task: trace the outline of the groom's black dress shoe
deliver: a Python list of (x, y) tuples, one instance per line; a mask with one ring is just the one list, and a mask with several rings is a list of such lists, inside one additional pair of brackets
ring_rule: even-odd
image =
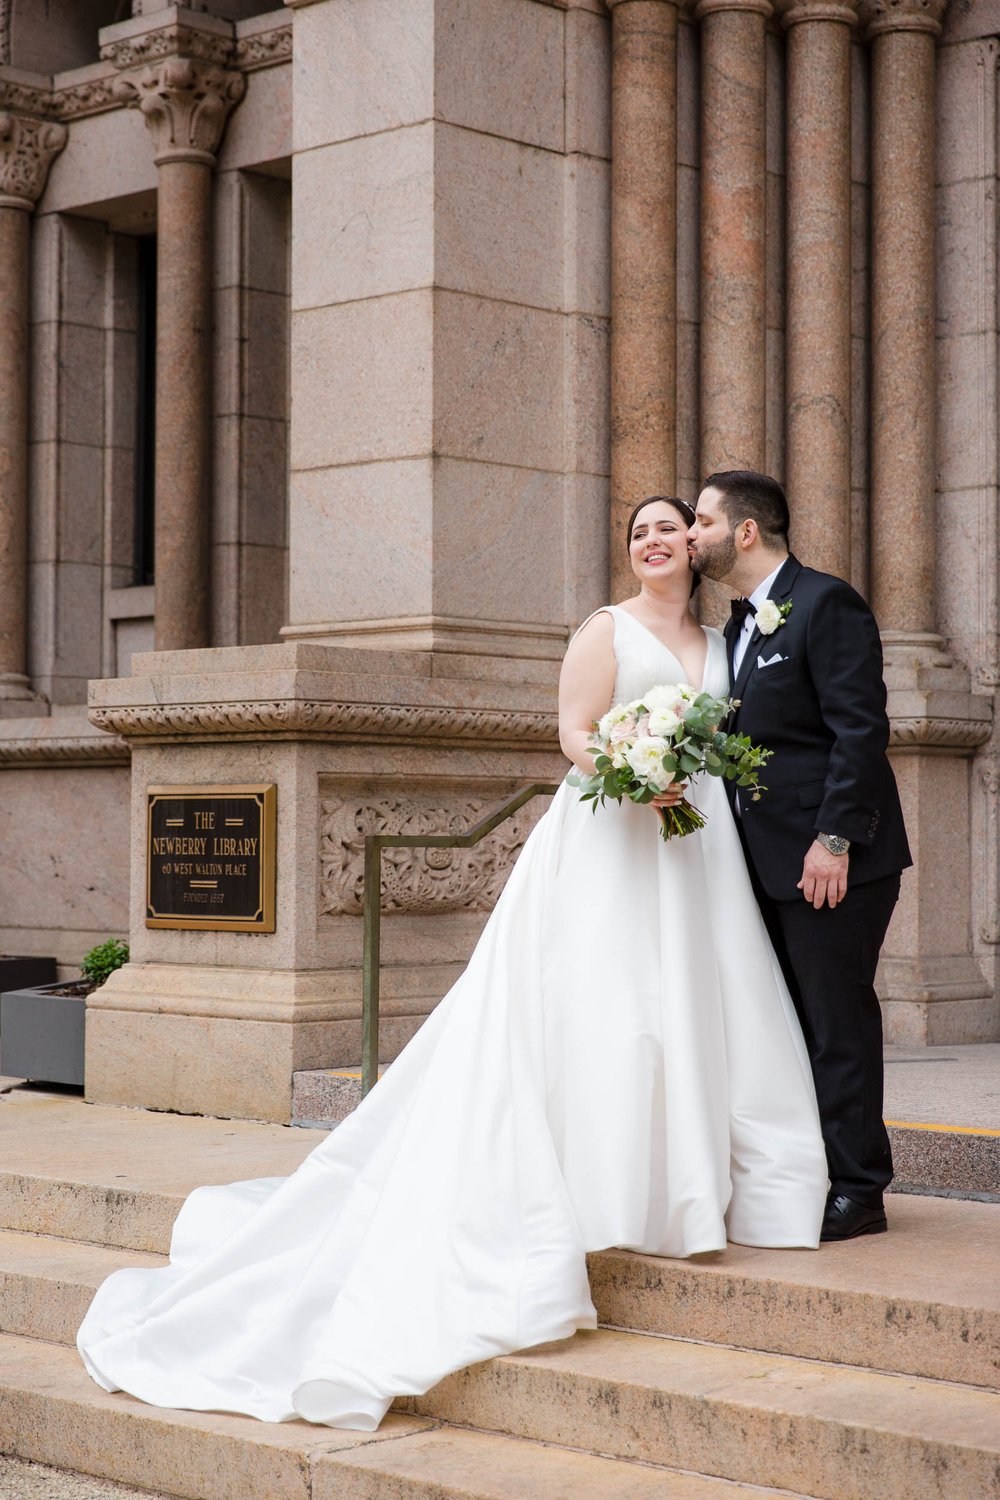
[(821, 1241), (843, 1240), (863, 1235), (887, 1232), (887, 1222), (884, 1210), (881, 1206), (873, 1207), (861, 1204), (843, 1195), (835, 1195), (828, 1200), (821, 1232)]

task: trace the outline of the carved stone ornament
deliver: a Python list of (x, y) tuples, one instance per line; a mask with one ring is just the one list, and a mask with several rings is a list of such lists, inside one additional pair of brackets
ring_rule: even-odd
[(0, 65), (9, 65), (11, 54), (11, 20), (13, 0), (0, 0)]
[[(495, 905), (515, 860), (540, 812), (525, 808), (471, 849), (385, 849), (382, 853), (382, 910), (416, 914), (451, 911), (486, 912)], [(426, 834), (461, 833), (479, 821), (494, 803), (470, 799), (416, 803), (404, 797), (389, 797), (372, 801), (326, 799), (322, 800), (320, 910), (324, 915), (361, 914), (363, 901), (364, 839), (370, 833)]]
[(292, 26), (287, 23), (240, 38), (236, 41), (231, 60), (233, 65), (245, 72), (252, 72), (288, 61), (292, 55), (293, 45)]
[(229, 112), (245, 93), (246, 81), (241, 73), (184, 57), (172, 56), (155, 67), (146, 67), (141, 73), (123, 76), (115, 85), (117, 95), (140, 109), (154, 138), (156, 164), (180, 160), (195, 161), (212, 165)]
[(248, 703), (100, 706), (89, 709), (89, 720), (99, 728), (127, 739), (214, 741), (266, 737), (378, 743), (417, 744), (431, 740), (437, 745), (465, 744), (474, 739), (478, 748), (556, 748), (558, 744), (558, 721), (555, 713), (468, 709), (456, 707), (426, 707), (358, 702), (258, 701)]
[(92, 78), (85, 82), (53, 90), (0, 75), (0, 109), (51, 120), (68, 120), (121, 107), (123, 102), (114, 96), (114, 85), (118, 75), (110, 69), (105, 77)]
[(867, 38), (889, 31), (926, 31), (936, 37), (941, 33), (943, 17), (949, 0), (862, 0), (860, 9), (861, 19)]
[(993, 763), (986, 762), (979, 767), (980, 781), (985, 791), (991, 796), (996, 797), (1000, 790), (1000, 767)]
[(127, 765), (130, 760), (129, 747), (117, 738), (102, 739), (86, 735), (54, 735), (16, 736), (0, 733), (0, 766), (23, 768), (30, 767), (84, 765)]
[(121, 107), (122, 102), (115, 93), (116, 74), (110, 73), (104, 77), (54, 90), (48, 108), (49, 114), (60, 120), (70, 120), (104, 112)]
[(112, 42), (101, 48), (101, 60), (113, 62), (116, 68), (123, 70), (181, 55), (193, 60), (223, 65), (230, 60), (234, 46), (231, 34), (220, 34), (179, 24), (174, 24), (148, 31), (136, 37)]
[(895, 752), (914, 751), (949, 751), (967, 755), (988, 740), (992, 732), (991, 720), (979, 719), (924, 717), (891, 717), (889, 748)]
[(51, 162), (67, 142), (67, 131), (63, 125), (3, 110), (0, 114), (0, 205), (31, 209), (37, 202), (44, 188)]

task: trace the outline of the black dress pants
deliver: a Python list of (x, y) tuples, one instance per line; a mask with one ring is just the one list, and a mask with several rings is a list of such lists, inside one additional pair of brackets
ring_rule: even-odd
[(832, 910), (827, 906), (817, 910), (802, 897), (795, 901), (773, 901), (762, 889), (749, 865), (762, 913), (799, 1017), (813, 1070), (832, 1191), (868, 1206), (878, 1206), (893, 1174), (891, 1148), (883, 1120), (883, 1062), (881, 1013), (873, 984), (877, 960), (900, 889), (900, 874), (849, 887), (845, 898)]

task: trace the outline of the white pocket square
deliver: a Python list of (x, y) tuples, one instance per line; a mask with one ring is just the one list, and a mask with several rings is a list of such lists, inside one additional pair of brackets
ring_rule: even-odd
[(762, 669), (780, 662), (787, 659), (779, 653), (766, 660), (759, 655), (757, 659), (757, 665), (759, 669)]

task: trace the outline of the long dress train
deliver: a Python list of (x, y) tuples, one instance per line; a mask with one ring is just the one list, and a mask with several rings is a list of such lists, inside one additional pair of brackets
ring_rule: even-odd
[[(673, 1257), (723, 1249), (728, 1239), (755, 1246), (816, 1246), (828, 1182), (810, 1069), (796, 1017), (756, 907), (722, 783), (706, 776), (693, 791), (709, 825), (699, 833), (664, 844), (649, 808), (612, 804), (595, 814), (564, 784), (529, 838), (464, 973), (362, 1105), (318, 1145), (293, 1176), (197, 1189), (176, 1219), (168, 1267), (115, 1272), (99, 1289), (77, 1338), (93, 1379), (161, 1406), (242, 1412), (273, 1422), (298, 1416), (335, 1426), (374, 1430), (396, 1395), (421, 1393), (458, 1367), (595, 1326), (585, 1252), (616, 1245)], [(676, 658), (626, 611), (615, 607), (616, 702), (635, 698), (654, 683), (683, 680)], [(709, 630), (704, 687), (724, 696), (728, 675), (722, 638)]]

